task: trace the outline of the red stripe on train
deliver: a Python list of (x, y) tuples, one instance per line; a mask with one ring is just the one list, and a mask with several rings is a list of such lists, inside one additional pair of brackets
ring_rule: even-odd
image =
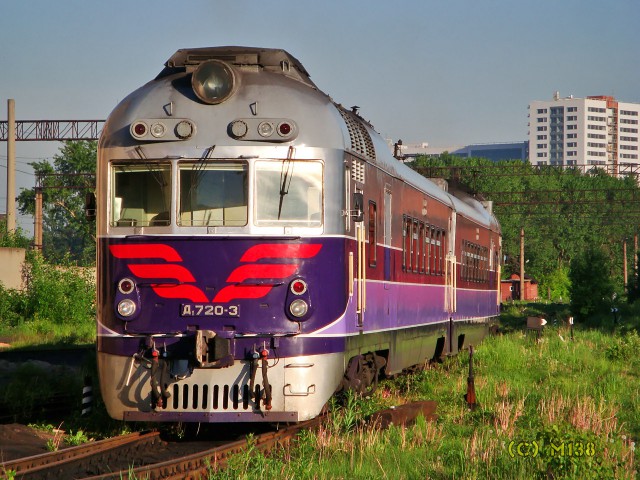
[(190, 285), (155, 284), (151, 286), (153, 290), (159, 297), (169, 299), (185, 299), (199, 303), (208, 303), (209, 301), (203, 291), (197, 287)]
[(294, 274), (297, 269), (297, 264), (252, 264), (250, 265), (244, 265), (237, 268), (231, 273), (227, 279), (227, 283), (240, 283), (247, 279), (282, 279)]
[(244, 254), (240, 260), (244, 262), (254, 262), (266, 258), (290, 259), (313, 258), (322, 248), (322, 244), (260, 244), (249, 248)]
[(167, 261), (172, 261), (177, 262), (182, 261), (182, 259), (176, 250), (168, 245), (160, 244), (138, 244), (134, 245), (110, 245), (109, 248), (111, 252), (116, 258), (125, 259), (139, 259), (158, 258)]
[(213, 298), (212, 302), (217, 302), (224, 303), (236, 299), (256, 299), (264, 297), (270, 292), (273, 287), (272, 285), (262, 285), (258, 286), (250, 285), (233, 285), (225, 287), (217, 293), (217, 295)]
[(138, 277), (148, 279), (174, 279), (180, 282), (195, 282), (195, 279), (190, 271), (183, 266), (172, 264), (129, 264), (128, 267), (133, 274)]

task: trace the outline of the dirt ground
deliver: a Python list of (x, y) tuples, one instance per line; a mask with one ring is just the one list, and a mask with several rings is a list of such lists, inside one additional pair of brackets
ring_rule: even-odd
[(4, 424), (0, 425), (0, 464), (4, 462), (24, 457), (36, 455), (48, 452), (47, 443), (50, 439), (54, 439), (55, 434), (36, 430), (21, 424)]

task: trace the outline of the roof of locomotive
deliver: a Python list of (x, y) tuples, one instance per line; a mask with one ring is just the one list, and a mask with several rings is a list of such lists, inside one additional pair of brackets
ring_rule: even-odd
[(222, 46), (218, 47), (188, 48), (179, 50), (170, 57), (165, 64), (168, 69), (181, 68), (194, 68), (207, 60), (220, 60), (238, 66), (258, 66), (265, 70), (280, 73), (297, 80), (313, 88), (317, 88), (310, 78), (309, 74), (303, 66), (293, 55), (282, 49), (278, 49), (236, 46)]
[[(293, 55), (282, 49), (236, 46), (211, 47), (178, 49), (165, 63), (165, 69), (159, 74), (158, 79), (179, 69), (185, 71), (193, 70), (200, 64), (209, 60), (220, 60), (241, 67), (257, 67), (265, 71), (277, 73), (298, 81), (319, 92), (323, 93), (311, 80), (309, 74), (305, 68)], [(393, 157), (386, 142), (369, 122), (355, 112), (348, 111), (339, 105), (334, 104), (339, 110), (343, 110), (348, 116), (355, 117), (368, 130), (376, 152), (374, 162), (389, 173), (419, 188), (429, 195), (452, 206), (457, 212), (487, 226), (498, 226), (497, 219), (489, 212), (477, 200), (467, 195), (460, 195), (455, 192), (448, 192)]]

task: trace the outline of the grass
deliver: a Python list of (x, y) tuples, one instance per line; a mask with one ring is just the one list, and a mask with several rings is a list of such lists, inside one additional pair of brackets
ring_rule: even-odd
[(85, 270), (68, 266), (62, 267), (47, 263), (41, 255), (33, 251), (28, 251), (23, 272), (25, 283), (24, 290), (7, 289), (0, 284), (0, 337), (15, 347), (38, 345), (78, 344), (93, 342), (95, 338), (95, 281), (93, 275)]
[[(474, 356), (475, 386), (480, 407), (471, 411), (464, 402), (468, 370), (468, 355), (462, 354), (412, 376), (384, 381), (375, 395), (368, 399), (348, 397), (318, 432), (305, 432), (292, 444), (267, 457), (253, 449), (233, 458), (227, 469), (218, 471), (212, 467), (209, 479), (247, 479), (261, 477), (308, 479), (363, 479), (367, 478), (418, 479), (480, 478), (503, 479), (526, 478), (636, 478), (639, 462), (635, 452), (635, 444), (640, 436), (640, 386), (638, 382), (639, 363), (637, 355), (640, 340), (632, 324), (614, 331), (605, 323), (602, 329), (578, 325), (571, 342), (569, 331), (559, 320), (565, 314), (563, 306), (521, 305), (506, 316), (503, 327), (504, 334), (488, 338), (477, 348)], [(438, 420), (432, 423), (421, 419), (412, 428), (392, 427), (386, 431), (361, 425), (360, 420), (377, 408), (419, 399), (438, 400)], [(540, 340), (523, 330), (527, 315), (543, 314), (552, 321)]]
[[(221, 470), (211, 465), (209, 479), (248, 479), (260, 477), (307, 479), (363, 479), (368, 478), (419, 479), (606, 478), (635, 479), (640, 466), (635, 447), (640, 435), (640, 335), (640, 308), (621, 304), (618, 322), (609, 316), (597, 317), (575, 327), (573, 342), (565, 320), (570, 315), (566, 305), (514, 304), (508, 306), (501, 317), (500, 334), (488, 338), (474, 349), (475, 384), (479, 407), (471, 411), (464, 401), (468, 371), (468, 355), (464, 353), (412, 375), (383, 381), (375, 394), (366, 399), (348, 395), (341, 404), (335, 403), (330, 419), (316, 432), (303, 432), (295, 441), (266, 457), (252, 445), (246, 452), (231, 458), (228, 468)], [(375, 410), (414, 400), (437, 400), (439, 420), (427, 422), (422, 418), (412, 427), (392, 427), (386, 430), (363, 425), (362, 420)], [(25, 410), (32, 409), (43, 396), (45, 387), (60, 386), (80, 392), (80, 385), (67, 385), (63, 381), (41, 382), (42, 371), (23, 371), (1, 391)], [(91, 417), (65, 419), (66, 425), (79, 442), (89, 436), (97, 438), (126, 431), (127, 426), (109, 419), (98, 398)], [(541, 315), (549, 321), (541, 340), (525, 330), (526, 316)], [(95, 365), (83, 366), (83, 374), (95, 374)], [(32, 399), (30, 387), (37, 381), (40, 389)]]

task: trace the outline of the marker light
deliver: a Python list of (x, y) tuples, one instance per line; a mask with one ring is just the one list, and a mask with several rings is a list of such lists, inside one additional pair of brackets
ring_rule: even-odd
[(272, 135), (274, 131), (274, 128), (272, 124), (268, 122), (261, 122), (258, 126), (258, 133), (263, 137), (268, 137)]
[(147, 124), (141, 121), (137, 121), (132, 124), (130, 128), (130, 132), (134, 138), (140, 138), (144, 137), (147, 133), (148, 129)]
[(292, 129), (290, 124), (286, 122), (283, 122), (278, 125), (278, 134), (281, 136), (287, 136), (290, 134)]
[(134, 301), (130, 299), (124, 299), (118, 303), (117, 310), (120, 315), (124, 317), (130, 317), (135, 313), (136, 309), (136, 305)]
[(204, 102), (210, 104), (218, 104), (224, 101), (233, 94), (235, 85), (235, 76), (233, 71), (229, 65), (219, 60), (209, 60), (200, 64), (193, 73), (192, 78), (192, 87), (195, 94)]
[(156, 138), (159, 138), (163, 136), (166, 132), (166, 128), (164, 124), (160, 123), (153, 123), (155, 124), (151, 125), (150, 131), (152, 136)]
[(308, 308), (308, 304), (304, 300), (300, 299), (296, 299), (290, 304), (289, 309), (291, 314), (296, 317), (302, 317), (307, 314)]
[(291, 292), (296, 295), (300, 295), (304, 294), (307, 290), (307, 283), (300, 279), (296, 279), (291, 283), (290, 288)]
[(135, 285), (134, 281), (128, 278), (123, 278), (118, 284), (118, 290), (123, 294), (129, 294), (134, 291)]

